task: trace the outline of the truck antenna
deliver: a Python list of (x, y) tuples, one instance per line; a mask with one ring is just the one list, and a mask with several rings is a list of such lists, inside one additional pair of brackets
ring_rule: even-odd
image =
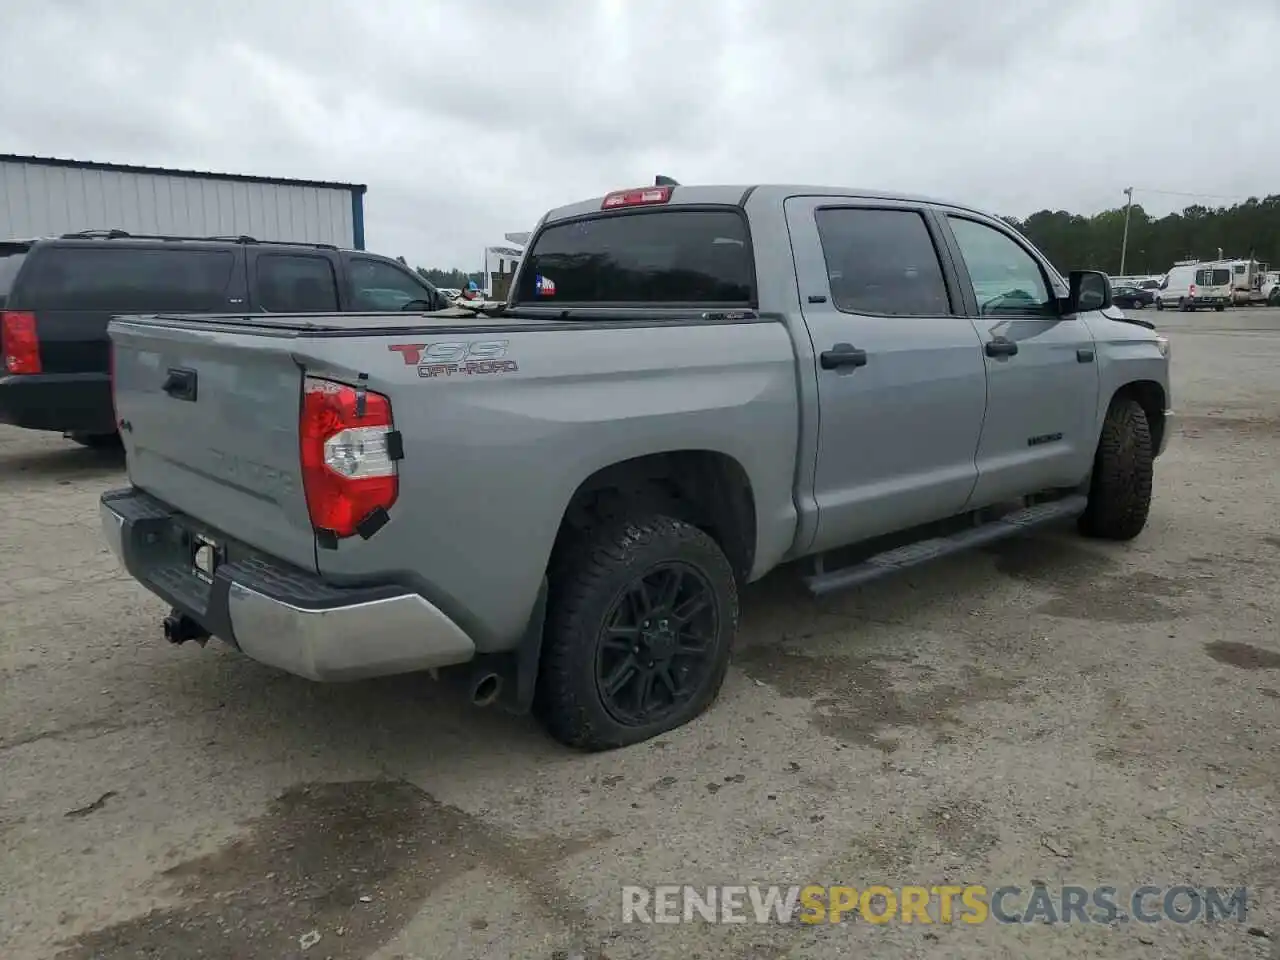
[(655, 178), (655, 186), (678, 186), (679, 184), (674, 178), (659, 174)]

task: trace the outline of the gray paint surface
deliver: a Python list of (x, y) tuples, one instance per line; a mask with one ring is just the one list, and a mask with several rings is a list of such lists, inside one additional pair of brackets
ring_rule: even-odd
[(355, 245), (352, 191), (339, 185), (291, 184), (213, 175), (192, 176), (168, 172), (150, 172), (0, 159), (0, 237), (33, 237), (96, 229), (118, 229), (133, 233), (199, 236), (248, 235), (260, 239), (333, 244), (344, 248)]
[[(977, 316), (971, 289), (945, 318), (879, 317), (834, 312), (808, 298), (831, 293), (811, 222), (814, 203), (887, 205), (920, 210), (945, 231), (945, 213), (960, 209), (921, 198), (761, 186), (745, 201), (755, 252), (761, 317), (741, 322), (705, 323), (694, 313), (666, 321), (631, 310), (637, 324), (557, 322), (558, 308), (527, 309), (519, 319), (466, 319), (455, 315), (197, 319), (119, 318), (111, 324), (117, 347), (117, 408), (139, 427), (124, 437), (133, 484), (267, 551), (306, 566), (331, 583), (393, 582), (421, 593), (469, 632), (480, 651), (509, 649), (528, 622), (561, 519), (577, 488), (598, 470), (636, 457), (672, 451), (709, 451), (735, 459), (750, 481), (756, 517), (753, 580), (791, 559), (1087, 478), (1109, 399), (1129, 381), (1152, 380), (1169, 396), (1168, 366), (1153, 331), (1095, 313), (1045, 323), (1002, 323), (1004, 335), (1018, 340), (1023, 354), (997, 367), (982, 355), (990, 324)], [(353, 384), (366, 373), (370, 389), (388, 394), (404, 445), (399, 499), (378, 535), (310, 555), (305, 498), (295, 479), (299, 380), (301, 372)], [(496, 376), (422, 377), (391, 345), (504, 340), (519, 369)], [(199, 367), (204, 414), (175, 410), (159, 390), (165, 368)], [(854, 373), (821, 369), (817, 356), (842, 340), (867, 349), (870, 362)], [(677, 188), (674, 203), (738, 203), (741, 188)], [(1066, 292), (1060, 276), (1027, 244), (1052, 286)], [(207, 448), (241, 451), (240, 462), (214, 461)], [(1097, 362), (1078, 363), (1076, 343), (1093, 344)], [(965, 213), (1013, 236), (998, 220), (968, 209)], [(1026, 438), (1061, 433), (1056, 444), (1029, 445)], [(570, 207), (577, 214), (600, 210), (597, 199)], [(944, 257), (952, 284), (960, 284), (958, 268)]]

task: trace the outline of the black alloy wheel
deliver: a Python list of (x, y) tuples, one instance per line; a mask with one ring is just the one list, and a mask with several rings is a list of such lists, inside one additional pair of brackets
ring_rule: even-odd
[(656, 565), (623, 589), (606, 615), (596, 652), (596, 681), (601, 703), (615, 721), (626, 726), (645, 726), (660, 723), (700, 694), (714, 666), (719, 626), (712, 587), (704, 574), (694, 567), (676, 560)]

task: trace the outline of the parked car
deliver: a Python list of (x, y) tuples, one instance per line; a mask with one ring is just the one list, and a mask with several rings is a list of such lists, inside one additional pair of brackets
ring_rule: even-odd
[(107, 322), (113, 314), (166, 312), (201, 313), (228, 311), (274, 313), (410, 310), (436, 310), (448, 304), (431, 285), (391, 258), (324, 245), (260, 242), (250, 238), (202, 239), (132, 236), (121, 231), (95, 231), (47, 239), (0, 242), (0, 422), (31, 429), (62, 432), (86, 446), (113, 443), (117, 439), (110, 397)]
[(1124, 285), (1113, 288), (1112, 295), (1113, 302), (1120, 307), (1135, 309), (1142, 309), (1154, 303), (1155, 297), (1153, 291), (1132, 285)]
[(1147, 323), (1114, 310), (1106, 275), (1076, 271), (1064, 280), (1032, 244), (997, 217), (955, 204), (833, 188), (662, 186), (617, 192), (552, 211), (539, 222), (506, 302), (409, 319), (347, 315), (114, 318), (115, 392), (130, 485), (101, 496), (103, 534), (130, 574), (173, 607), (163, 629), (170, 641), (219, 637), (258, 661), (319, 681), (431, 670), (476, 701), (535, 712), (562, 743), (593, 750), (636, 743), (693, 719), (715, 699), (728, 665), (739, 616), (739, 589), (786, 561), (807, 560), (806, 587), (818, 596), (1051, 522), (1074, 520), (1085, 535), (1124, 541), (1147, 524), (1155, 461), (1171, 433), (1168, 342)]

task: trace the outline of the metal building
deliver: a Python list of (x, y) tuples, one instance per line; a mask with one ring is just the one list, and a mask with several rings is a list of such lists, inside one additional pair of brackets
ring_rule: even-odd
[(27, 238), (98, 229), (119, 229), (130, 233), (193, 236), (250, 236), (260, 239), (334, 244), (346, 248), (364, 249), (364, 185), (225, 174), (0, 154), (0, 238)]

